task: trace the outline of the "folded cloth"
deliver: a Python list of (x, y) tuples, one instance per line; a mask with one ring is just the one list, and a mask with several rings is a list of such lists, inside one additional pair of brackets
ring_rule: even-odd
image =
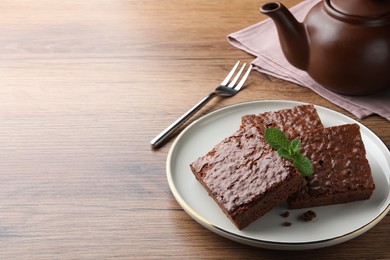
[[(257, 57), (252, 63), (255, 69), (259, 71), (309, 88), (318, 94), (355, 115), (359, 118), (363, 118), (376, 113), (390, 121), (390, 89), (368, 96), (358, 96), (360, 97), (340, 95), (332, 92), (326, 89), (317, 83), (305, 72), (297, 69), (288, 63), (283, 54), (279, 43), (276, 28), (273, 21), (268, 19), (231, 34), (227, 38), (230, 44), (251, 54)], [(320, 0), (306, 0), (290, 9), (298, 21), (302, 21), (308, 12)]]

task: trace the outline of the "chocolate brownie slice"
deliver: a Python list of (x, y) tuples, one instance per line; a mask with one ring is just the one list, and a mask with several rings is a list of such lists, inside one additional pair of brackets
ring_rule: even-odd
[(216, 201), (219, 206), (235, 225), (238, 229), (242, 229), (265, 214), (280, 203), (286, 200), (288, 196), (300, 190), (305, 184), (305, 180), (295, 168), (291, 162), (280, 157), (266, 142), (261, 132), (254, 126), (250, 126), (239, 130), (219, 143), (208, 153), (191, 164), (191, 168), (198, 181), (202, 184), (212, 198)]
[(303, 132), (308, 131), (319, 128), (324, 128), (318, 114), (314, 106), (312, 105), (301, 105), (288, 109), (282, 109), (282, 110), (266, 112), (258, 115), (246, 115), (242, 117), (241, 128), (252, 125), (254, 125), (259, 128), (259, 131), (264, 132), (266, 128), (270, 127), (274, 127), (278, 128), (284, 132), (290, 140)]
[(358, 124), (349, 124), (319, 129), (301, 136), (302, 148), (302, 152), (309, 157), (313, 164), (316, 173), (311, 176), (307, 177), (307, 185), (300, 191), (288, 198), (289, 208), (294, 209), (335, 204), (345, 203), (370, 198), (375, 188), (369, 164), (366, 158), (366, 151), (360, 134), (360, 130)]

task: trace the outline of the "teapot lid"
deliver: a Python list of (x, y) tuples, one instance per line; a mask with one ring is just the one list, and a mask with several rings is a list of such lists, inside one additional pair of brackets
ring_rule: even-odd
[(337, 11), (344, 14), (349, 15), (363, 17), (380, 17), (390, 15), (390, 0), (333, 0), (329, 0), (330, 5)]

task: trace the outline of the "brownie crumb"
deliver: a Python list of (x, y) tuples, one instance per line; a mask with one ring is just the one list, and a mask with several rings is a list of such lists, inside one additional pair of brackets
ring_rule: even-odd
[(287, 218), (289, 215), (290, 214), (289, 211), (286, 211), (280, 214), (280, 216), (284, 218)]
[(307, 221), (312, 221), (315, 217), (316, 219), (316, 213), (314, 211), (310, 210), (302, 214), (302, 218), (303, 220), (309, 222)]
[(283, 221), (282, 225), (288, 227), (292, 225), (291, 222), (286, 222), (288, 221), (284, 222)]

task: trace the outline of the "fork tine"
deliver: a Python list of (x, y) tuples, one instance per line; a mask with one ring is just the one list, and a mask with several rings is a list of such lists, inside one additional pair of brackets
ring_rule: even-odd
[(250, 65), (248, 69), (237, 86), (234, 89), (238, 91), (239, 91), (244, 84), (251, 71), (252, 67), (252, 65)]
[(233, 88), (240, 76), (243, 70), (246, 65), (246, 64), (245, 62), (233, 80), (229, 83), (228, 87)]
[(237, 61), (237, 63), (235, 65), (226, 77), (220, 84), (221, 85), (226, 86), (226, 85), (229, 81), (233, 75), (238, 66), (238, 65), (240, 62), (241, 61)]

